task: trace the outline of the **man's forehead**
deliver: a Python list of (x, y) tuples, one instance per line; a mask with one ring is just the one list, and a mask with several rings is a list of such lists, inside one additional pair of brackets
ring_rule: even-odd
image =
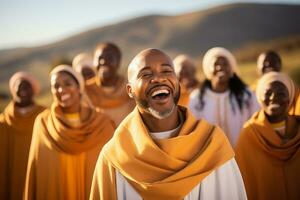
[(173, 66), (171, 59), (166, 54), (161, 51), (157, 50), (148, 50), (150, 51), (143, 52), (136, 57), (136, 61), (135, 62), (137, 67), (141, 68), (148, 66), (151, 66), (151, 64), (155, 64), (168, 65)]
[(129, 80), (132, 78), (133, 74), (137, 74), (143, 69), (147, 67), (151, 67), (152, 65), (157, 64), (164, 66), (164, 65), (167, 66), (173, 67), (173, 64), (171, 59), (170, 58), (170, 57), (160, 50), (156, 49), (146, 49), (135, 56), (131, 63), (129, 64), (128, 71), (128, 78)]

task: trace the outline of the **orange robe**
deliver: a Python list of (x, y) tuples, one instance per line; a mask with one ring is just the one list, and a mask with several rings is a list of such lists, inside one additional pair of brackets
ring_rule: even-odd
[(98, 108), (108, 115), (114, 122), (118, 126), (122, 120), (134, 109), (135, 105), (135, 104), (134, 100), (129, 97), (126, 91), (126, 86), (127, 82), (124, 78), (120, 78), (113, 90), (111, 91), (106, 90), (106, 88), (100, 85), (97, 90), (93, 87), (95, 86), (89, 86), (94, 89), (89, 89), (88, 94), (94, 106)]
[(300, 116), (300, 89), (299, 87), (297, 88), (296, 89), (294, 100), (292, 104), (290, 109), (289, 114), (292, 115)]
[(115, 176), (116, 170), (123, 175), (141, 196), (144, 200), (167, 199), (177, 200), (182, 199), (197, 185), (215, 169), (234, 157), (234, 153), (224, 133), (217, 127), (208, 124), (205, 120), (197, 121), (185, 108), (181, 107), (180, 110), (184, 116), (185, 120), (178, 136), (168, 139), (152, 140), (144, 124), (137, 108), (121, 123), (111, 141), (106, 144), (101, 153), (96, 167), (92, 186), (90, 199), (113, 200), (117, 200)]
[(284, 144), (282, 140), (270, 125), (263, 111), (261, 111), (254, 114), (252, 118), (246, 123), (242, 131), (236, 147), (236, 158), (243, 178), (247, 194), (249, 200), (271, 200), (275, 199), (286, 200), (300, 200), (300, 191), (299, 189), (300, 183), (300, 128), (299, 121), (297, 122), (298, 126), (297, 135), (286, 143)]
[(30, 146), (33, 126), (36, 116), (45, 108), (38, 105), (34, 105), (28, 113), (22, 114), (15, 107), (13, 102), (11, 102), (0, 116), (0, 184), (0, 199), (6, 200), (13, 199), (22, 199), (24, 189), (28, 157)]
[(112, 137), (114, 129), (111, 120), (105, 115), (92, 109), (88, 118), (78, 128), (72, 128), (65, 119), (60, 107), (54, 103), (51, 108), (40, 114), (37, 118), (34, 126), (33, 135), (28, 164), (25, 191), (25, 199), (56, 200), (63, 199), (78, 199), (76, 200), (88, 199), (95, 165), (100, 152), (104, 144)]

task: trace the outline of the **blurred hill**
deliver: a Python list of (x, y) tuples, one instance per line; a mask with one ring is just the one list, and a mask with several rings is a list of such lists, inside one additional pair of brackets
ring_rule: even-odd
[(49, 96), (48, 86), (48, 72), (55, 61), (61, 59), (71, 59), (78, 53), (85, 51), (92, 53), (98, 42), (105, 41), (112, 41), (120, 46), (123, 53), (123, 57), (121, 73), (124, 73), (127, 65), (132, 57), (142, 49), (152, 47), (160, 48), (168, 52), (171, 56), (175, 56), (180, 53), (186, 53), (193, 57), (200, 66), (202, 54), (210, 48), (216, 46), (222, 46), (232, 50), (237, 57), (240, 64), (243, 77), (249, 84), (255, 77), (255, 63), (257, 55), (262, 51), (268, 49), (274, 49), (283, 55), (283, 60), (288, 69), (300, 66), (300, 5), (264, 4), (230, 4), (201, 11), (174, 16), (152, 15), (132, 19), (108, 26), (102, 27), (87, 31), (55, 43), (43, 46), (30, 48), (20, 48), (5, 50), (0, 50), (0, 100), (5, 103), (8, 95), (8, 80), (11, 75), (19, 70), (27, 70), (35, 74), (42, 83), (43, 89), (43, 95)]

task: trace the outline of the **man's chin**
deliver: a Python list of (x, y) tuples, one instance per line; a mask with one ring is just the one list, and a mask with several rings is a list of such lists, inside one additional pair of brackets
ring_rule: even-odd
[(174, 103), (172, 107), (172, 108), (162, 111), (159, 111), (155, 109), (150, 107), (148, 108), (148, 112), (154, 117), (158, 119), (164, 119), (168, 117), (173, 113), (176, 106), (175, 105)]

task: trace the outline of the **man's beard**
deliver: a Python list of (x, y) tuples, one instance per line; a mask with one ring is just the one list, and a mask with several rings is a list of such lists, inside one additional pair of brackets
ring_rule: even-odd
[(173, 100), (174, 104), (173, 104), (172, 108), (166, 110), (162, 112), (163, 111), (159, 111), (149, 106), (149, 104), (146, 100), (136, 97), (136, 96), (134, 93), (133, 96), (137, 104), (138, 105), (149, 112), (152, 116), (158, 119), (164, 119), (168, 117), (172, 114), (178, 103), (180, 96), (180, 86), (176, 93), (175, 91)]

